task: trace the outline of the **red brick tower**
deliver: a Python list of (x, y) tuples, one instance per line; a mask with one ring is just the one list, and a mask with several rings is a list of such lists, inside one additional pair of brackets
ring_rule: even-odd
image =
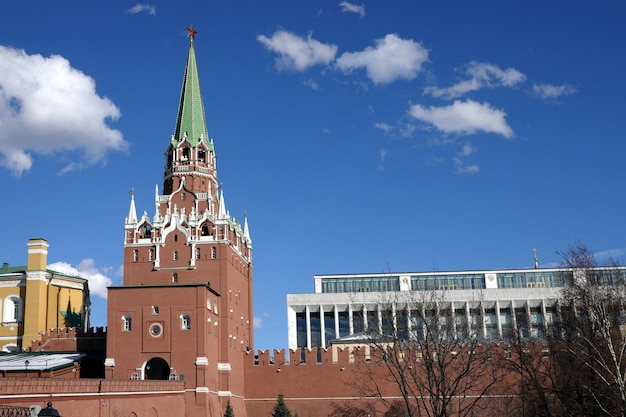
[(133, 194), (125, 224), (124, 263), (124, 281), (122, 286), (110, 287), (108, 294), (108, 334), (105, 374), (108, 379), (185, 379), (187, 392), (187, 414), (221, 416), (229, 399), (237, 415), (244, 416), (243, 351), (253, 348), (252, 267), (252, 246), (246, 217), (242, 224), (229, 215), (218, 183), (214, 146), (208, 135), (198, 77), (194, 46), (196, 32), (189, 26), (190, 44), (174, 133), (167, 148), (162, 196), (156, 188), (154, 217), (150, 218), (145, 212), (141, 218), (137, 217)]

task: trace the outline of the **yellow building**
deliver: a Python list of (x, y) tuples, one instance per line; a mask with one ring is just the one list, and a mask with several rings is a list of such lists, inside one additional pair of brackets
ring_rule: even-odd
[(48, 244), (46, 240), (41, 238), (33, 238), (28, 241), (28, 259), (27, 266), (13, 267), (5, 262), (0, 268), (0, 350), (5, 352), (10, 351), (20, 351), (29, 347), (32, 340), (39, 339), (39, 334), (53, 328), (76, 327), (89, 328), (90, 295), (87, 279), (50, 270), (47, 266)]

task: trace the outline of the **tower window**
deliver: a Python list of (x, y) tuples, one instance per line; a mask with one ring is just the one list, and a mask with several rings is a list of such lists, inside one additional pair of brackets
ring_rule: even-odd
[(211, 257), (212, 259), (216, 259), (216, 249), (217, 248), (213, 247), (211, 249)]
[(138, 260), (138, 250), (134, 250), (133, 253), (133, 262), (137, 262)]
[(177, 251), (173, 251), (173, 259), (174, 261), (178, 260), (178, 253)]
[(178, 238), (177, 234), (174, 234), (174, 241), (177, 242)]
[(177, 273), (173, 273), (172, 276), (172, 282), (177, 283), (178, 281), (178, 275)]
[(157, 305), (153, 305), (152, 308), (152, 314), (154, 315), (158, 315), (159, 313), (159, 307)]
[(196, 258), (197, 260), (201, 259), (201, 252), (199, 248), (197, 248), (196, 251)]
[(185, 193), (181, 193), (181, 200), (186, 200), (186, 195)]
[(190, 320), (190, 316), (186, 314), (183, 314), (180, 316), (181, 320), (181, 330), (190, 330), (191, 326)]
[(123, 322), (122, 325), (122, 331), (127, 332), (133, 331), (132, 330), (132, 318), (129, 316), (125, 316), (127, 315), (121, 317)]
[(153, 261), (154, 259), (154, 253), (153, 249), (150, 249), (149, 252), (149, 261)]

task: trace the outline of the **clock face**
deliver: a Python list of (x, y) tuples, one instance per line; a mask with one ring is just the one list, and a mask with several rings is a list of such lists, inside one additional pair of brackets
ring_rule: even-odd
[(162, 333), (162, 329), (163, 331), (161, 324), (155, 323), (149, 327), (149, 332), (152, 337), (159, 337)]

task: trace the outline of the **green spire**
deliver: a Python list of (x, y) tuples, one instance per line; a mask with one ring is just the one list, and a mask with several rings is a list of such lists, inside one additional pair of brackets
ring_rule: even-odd
[(185, 137), (191, 146), (195, 146), (202, 140), (210, 149), (208, 134), (200, 89), (194, 46), (195, 34), (197, 33), (191, 24), (187, 29), (190, 40), (190, 44), (180, 99), (175, 130), (171, 142), (172, 146), (177, 146)]

